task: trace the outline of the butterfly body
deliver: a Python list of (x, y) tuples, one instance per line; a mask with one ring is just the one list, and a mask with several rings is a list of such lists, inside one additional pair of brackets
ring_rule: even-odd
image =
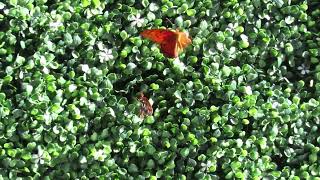
[(153, 114), (153, 110), (152, 106), (147, 97), (146, 98), (142, 92), (141, 92), (138, 98), (138, 100), (139, 100), (141, 104), (140, 111), (140, 117), (143, 118), (144, 118), (145, 115), (148, 115), (149, 116)]
[(179, 53), (183, 51), (183, 49), (187, 47), (191, 42), (191, 40), (186, 33), (175, 30), (175, 31), (164, 29), (149, 29), (151, 30), (146, 30), (141, 33), (141, 37), (147, 38), (160, 45), (161, 52), (165, 55), (170, 58), (174, 58), (178, 57)]

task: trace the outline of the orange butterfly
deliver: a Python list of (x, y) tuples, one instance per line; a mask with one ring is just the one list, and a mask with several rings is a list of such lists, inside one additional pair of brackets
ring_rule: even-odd
[(148, 115), (149, 116), (153, 114), (153, 110), (152, 106), (149, 101), (147, 97), (144, 96), (143, 92), (141, 92), (139, 98), (138, 96), (138, 100), (139, 100), (141, 104), (140, 111), (140, 117), (143, 118), (144, 118), (145, 115)]
[(171, 31), (173, 30), (161, 29), (152, 29), (148, 30), (144, 30), (144, 31), (140, 33), (142, 37), (147, 38), (158, 44), (160, 44), (161, 52), (165, 55), (170, 58), (174, 58), (178, 57), (178, 54), (191, 43), (191, 40), (185, 32), (180, 32), (179, 30)]

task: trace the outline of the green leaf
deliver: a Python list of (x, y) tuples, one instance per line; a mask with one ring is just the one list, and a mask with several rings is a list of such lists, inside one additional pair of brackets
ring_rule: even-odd
[(276, 3), (278, 7), (282, 7), (284, 4), (283, 0), (275, 0), (275, 4)]
[(123, 40), (127, 39), (128, 37), (128, 36), (127, 32), (123, 30), (123, 31), (120, 32), (120, 35)]
[(196, 10), (194, 9), (189, 9), (186, 11), (188, 16), (193, 17), (191, 16), (195, 16), (196, 12)]
[(156, 151), (156, 149), (154, 148), (155, 147), (150, 144), (149, 143), (146, 147), (146, 151), (149, 155), (153, 155)]
[(25, 84), (25, 86), (24, 87), (27, 93), (27, 95), (31, 95), (31, 94), (33, 90), (33, 86), (29, 84)]
[(73, 42), (73, 38), (71, 34), (69, 33), (65, 33), (64, 36), (64, 41), (67, 45), (71, 45)]
[(231, 69), (227, 66), (225, 66), (222, 68), (222, 72), (225, 77), (231, 76), (230, 75), (231, 73)]
[(147, 124), (151, 124), (155, 123), (155, 120), (153, 116), (150, 116), (146, 117), (145, 121)]
[(189, 152), (190, 152), (188, 148), (184, 148), (180, 150), (180, 153), (182, 157), (186, 158), (189, 154)]
[(242, 164), (240, 162), (236, 161), (231, 163), (231, 168), (234, 170), (236, 170), (240, 168)]
[(149, 10), (153, 12), (158, 10), (159, 8), (159, 6), (155, 3), (150, 3), (149, 8)]
[(13, 6), (17, 5), (18, 1), (16, 0), (11, 0), (9, 1), (10, 5), (14, 5)]
[(149, 4), (149, 1), (147, 0), (143, 0), (141, 1), (142, 5), (146, 8)]
[(182, 16), (180, 16), (175, 19), (175, 25), (176, 23), (178, 27), (182, 27), (183, 25), (183, 20)]
[(241, 40), (239, 43), (239, 47), (242, 48), (248, 48), (250, 44), (249, 43), (249, 42), (245, 40)]
[(81, 0), (82, 6), (82, 7), (86, 7), (90, 5), (91, 4), (91, 0)]
[(138, 172), (138, 167), (134, 164), (130, 164), (128, 170), (130, 173)]
[(286, 43), (285, 46), (285, 52), (289, 54), (293, 52), (294, 49), (291, 43)]
[(21, 56), (17, 55), (16, 61), (14, 62), (18, 65), (16, 66), (20, 66), (25, 62), (25, 58)]
[(149, 86), (154, 90), (158, 90), (160, 86), (157, 84), (153, 83)]
[(21, 158), (25, 160), (30, 160), (32, 157), (30, 153), (29, 152), (25, 152), (21, 154)]
[[(4, 9), (5, 6), (5, 4), (1, 2), (0, 2), (0, 10)], [(1, 36), (0, 36), (1, 37)], [(1, 39), (1, 38), (0, 38)]]
[(147, 19), (150, 21), (152, 21), (156, 19), (156, 17), (154, 13), (150, 12), (148, 12), (147, 15)]
[(91, 0), (95, 8), (96, 8), (100, 7), (101, 3), (100, 4), (100, 0)]

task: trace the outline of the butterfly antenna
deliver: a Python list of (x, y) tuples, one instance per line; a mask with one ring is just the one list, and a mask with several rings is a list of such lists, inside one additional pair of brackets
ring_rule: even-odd
[(172, 21), (168, 18), (166, 16), (166, 20), (170, 22), (172, 26), (174, 26), (174, 22), (173, 24)]

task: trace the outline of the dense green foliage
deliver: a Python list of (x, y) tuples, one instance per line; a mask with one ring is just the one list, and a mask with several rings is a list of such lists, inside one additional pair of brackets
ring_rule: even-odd
[[(1, 0), (0, 8), (0, 179), (15, 179), (19, 177), (55, 179), (87, 179), (95, 177), (115, 179), (257, 179), (309, 179), (313, 177), (320, 179), (320, 98), (320, 32), (320, 3), (316, 0), (176, 0), (142, 1), (132, 0)], [(157, 45), (138, 36), (142, 30), (162, 27), (188, 31), (193, 43), (176, 59), (167, 58), (162, 55)], [(136, 97), (141, 90), (153, 101), (154, 114), (143, 119), (138, 116), (140, 104)]]

